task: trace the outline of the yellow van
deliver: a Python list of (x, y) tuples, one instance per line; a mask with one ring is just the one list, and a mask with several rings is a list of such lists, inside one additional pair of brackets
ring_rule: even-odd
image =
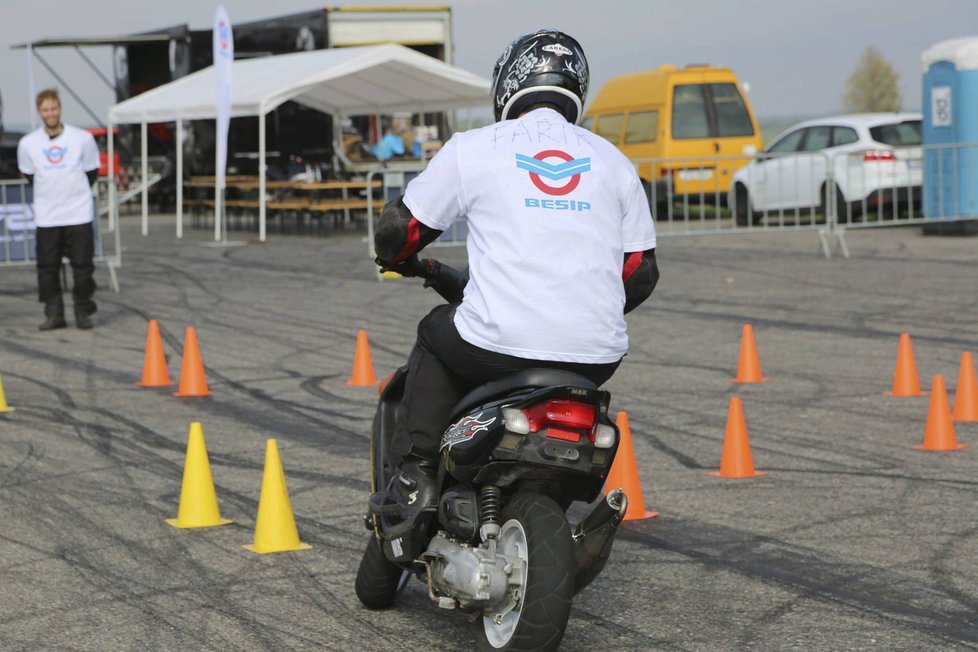
[(620, 76), (609, 80), (598, 93), (586, 111), (582, 126), (612, 142), (630, 159), (638, 163), (638, 170), (653, 203), (657, 204), (661, 214), (667, 202), (677, 195), (686, 195), (686, 201), (717, 203), (725, 201), (733, 173), (752, 159), (762, 146), (761, 133), (750, 105), (732, 69), (700, 65), (691, 65), (681, 69), (674, 65), (662, 65), (654, 70)]

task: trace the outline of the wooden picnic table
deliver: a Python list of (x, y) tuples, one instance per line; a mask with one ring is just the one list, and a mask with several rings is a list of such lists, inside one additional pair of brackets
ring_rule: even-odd
[[(194, 188), (214, 188), (217, 179), (213, 176), (193, 176), (183, 185)], [(254, 175), (230, 175), (226, 177), (226, 185), (230, 186), (239, 183), (246, 183), (252, 181), (257, 182), (258, 177)]]
[[(366, 190), (369, 184), (365, 181), (347, 180), (331, 180), (311, 182), (275, 180), (266, 182), (266, 189), (290, 189), (308, 191), (347, 190)], [(228, 178), (227, 186), (243, 190), (254, 190), (260, 188), (260, 182), (256, 177), (249, 176), (238, 178)], [(194, 188), (213, 188), (215, 182), (213, 177), (192, 177), (185, 185)], [(379, 180), (374, 180), (369, 186), (373, 188), (381, 188), (383, 183)]]
[[(266, 181), (265, 187), (269, 194), (265, 204), (266, 208), (273, 217), (283, 219), (288, 216), (294, 217), (297, 223), (306, 223), (313, 218), (322, 218), (331, 213), (335, 220), (350, 221), (352, 211), (366, 211), (371, 199), (360, 195), (366, 192), (375, 193), (383, 188), (382, 180), (377, 179), (368, 184), (366, 180), (325, 180), (312, 182), (298, 181)], [(231, 191), (224, 203), (226, 208), (240, 215), (257, 215), (261, 206), (257, 194), (260, 187), (260, 179), (252, 175), (228, 176), (227, 187)], [(192, 191), (184, 200), (184, 205), (190, 208), (200, 217), (200, 211), (214, 208), (215, 202), (212, 196), (215, 180), (213, 176), (194, 176), (184, 185)], [(379, 206), (384, 202), (374, 193), (374, 205)]]

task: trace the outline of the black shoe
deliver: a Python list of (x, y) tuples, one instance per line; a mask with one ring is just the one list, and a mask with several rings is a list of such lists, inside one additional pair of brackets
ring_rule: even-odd
[(401, 517), (406, 522), (413, 522), (420, 513), (427, 509), (437, 507), (439, 490), (438, 492), (437, 476), (438, 466), (436, 461), (409, 455), (401, 463), (400, 468), (392, 483), (390, 494), (401, 508)]
[(93, 323), (91, 319), (88, 315), (84, 314), (80, 314), (76, 313), (75, 319), (77, 328), (84, 330), (88, 330), (93, 328)]
[(419, 556), (427, 539), (422, 536), (435, 515), (439, 496), (437, 477), (438, 466), (436, 461), (409, 455), (402, 462), (388, 489), (372, 494), (369, 503), (369, 511), (377, 521), (383, 536), (383, 547), (388, 559), (396, 563), (406, 563)]
[(45, 320), (37, 327), (41, 331), (46, 331), (63, 328), (67, 327), (67, 323), (63, 315), (48, 315)]

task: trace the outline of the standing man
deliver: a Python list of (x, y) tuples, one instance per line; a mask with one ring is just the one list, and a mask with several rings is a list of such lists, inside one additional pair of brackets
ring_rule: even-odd
[(91, 187), (96, 181), (100, 164), (98, 149), (93, 136), (88, 132), (61, 122), (61, 104), (57, 89), (46, 89), (37, 94), (36, 106), (44, 126), (22, 137), (18, 145), (18, 168), (33, 186), (39, 300), (44, 304), (45, 320), (38, 327), (43, 331), (66, 327), (60, 275), (62, 256), (69, 258), (73, 273), (73, 293), (75, 322), (79, 329), (92, 329), (91, 316), (98, 309), (92, 298), (96, 288), (93, 277), (94, 237), (93, 223), (94, 205)]

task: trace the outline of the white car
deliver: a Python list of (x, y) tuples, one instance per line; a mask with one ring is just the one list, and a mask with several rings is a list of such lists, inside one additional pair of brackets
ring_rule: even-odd
[(834, 198), (836, 214), (840, 223), (859, 220), (866, 213), (896, 212), (906, 207), (919, 214), (921, 202), (922, 165), (921, 130), (922, 117), (920, 113), (875, 113), (843, 115), (806, 121), (788, 129), (752, 161), (734, 174), (728, 197), (728, 203), (739, 225), (757, 224), (766, 216), (771, 220), (801, 210), (825, 214), (828, 202)]

